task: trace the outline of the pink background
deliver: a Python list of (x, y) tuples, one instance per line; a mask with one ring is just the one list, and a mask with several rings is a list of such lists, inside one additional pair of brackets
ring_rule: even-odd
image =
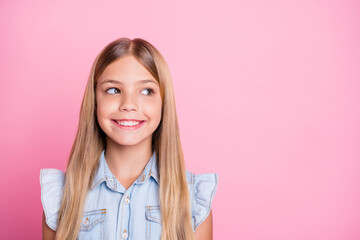
[(172, 73), (183, 146), (188, 170), (198, 173), (218, 172), (219, 184), (213, 203), (214, 227), (214, 239), (279, 240), (351, 240), (360, 239), (360, 25), (360, 5), (358, 1), (279, 1), (228, 1), (191, 0), (173, 1), (43, 1), (0, 1), (0, 49), (1, 164), (0, 172), (1, 202), (0, 217), (1, 239), (40, 239), (42, 207), (40, 199), (39, 168), (65, 168), (66, 161), (76, 133), (80, 105), (91, 65), (97, 53), (109, 42), (120, 37), (141, 37), (151, 42), (163, 53)]

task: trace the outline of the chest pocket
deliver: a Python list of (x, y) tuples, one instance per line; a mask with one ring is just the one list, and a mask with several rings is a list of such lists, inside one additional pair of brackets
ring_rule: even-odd
[(101, 239), (101, 240), (105, 239), (105, 225), (106, 209), (99, 209), (101, 210), (96, 210), (88, 211), (84, 212), (82, 220), (78, 237), (78, 240), (87, 239)]
[(159, 240), (161, 236), (161, 215), (160, 206), (158, 205), (147, 205), (146, 208), (146, 239), (149, 240)]

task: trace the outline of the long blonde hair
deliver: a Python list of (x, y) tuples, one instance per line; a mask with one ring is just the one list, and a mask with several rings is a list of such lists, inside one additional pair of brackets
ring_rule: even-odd
[(181, 145), (179, 131), (172, 80), (168, 66), (162, 55), (155, 47), (145, 40), (138, 38), (131, 40), (127, 38), (119, 38), (106, 46), (98, 55), (93, 63), (81, 106), (78, 128), (68, 161), (62, 202), (60, 207), (56, 239), (68, 239), (75, 240), (79, 232), (85, 200), (98, 166), (101, 152), (106, 146), (106, 136), (98, 124), (96, 114), (96, 102), (95, 93), (97, 81), (107, 66), (117, 59), (127, 55), (132, 55), (149, 71), (159, 84), (162, 101), (162, 118), (158, 127), (153, 134), (152, 147), (156, 154), (160, 185), (159, 194), (162, 223), (161, 240), (193, 240), (194, 236), (192, 228), (190, 198), (187, 183), (183, 153)]

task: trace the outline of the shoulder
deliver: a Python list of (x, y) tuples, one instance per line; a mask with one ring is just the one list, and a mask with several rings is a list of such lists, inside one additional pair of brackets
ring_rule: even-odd
[(213, 173), (195, 174), (187, 170), (186, 173), (190, 195), (192, 217), (193, 231), (195, 231), (200, 224), (205, 220), (210, 213), (213, 199), (217, 189), (218, 185), (218, 173)]
[(45, 216), (46, 223), (52, 230), (56, 231), (57, 225), (58, 215), (61, 203), (62, 198), (65, 175), (63, 171), (56, 169), (40, 169), (40, 174), (41, 199), (41, 200)]

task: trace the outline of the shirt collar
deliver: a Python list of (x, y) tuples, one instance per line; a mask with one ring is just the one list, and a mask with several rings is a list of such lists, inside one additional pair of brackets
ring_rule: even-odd
[[(103, 182), (105, 181), (107, 186), (112, 189), (116, 191), (120, 191), (120, 184), (116, 178), (111, 172), (106, 161), (105, 156), (105, 149), (101, 152), (98, 170), (95, 176), (92, 184), (91, 191), (93, 190)], [(154, 150), (153, 153), (146, 165), (143, 171), (135, 182), (137, 184), (142, 184), (146, 182), (147, 182), (150, 177), (153, 177), (156, 181), (158, 184), (158, 178), (157, 163), (156, 154)]]

